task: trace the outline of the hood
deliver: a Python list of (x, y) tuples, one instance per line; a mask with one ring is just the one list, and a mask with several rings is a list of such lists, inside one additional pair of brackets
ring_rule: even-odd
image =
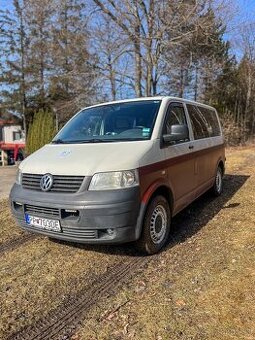
[(25, 173), (41, 174), (50, 173), (54, 175), (64, 175), (91, 176), (98, 172), (102, 172), (124, 170), (134, 169), (140, 167), (140, 161), (151, 148), (153, 144), (153, 140), (146, 140), (148, 141), (126, 142), (100, 143), (82, 144), (48, 144), (31, 155), (20, 164), (20, 170)]

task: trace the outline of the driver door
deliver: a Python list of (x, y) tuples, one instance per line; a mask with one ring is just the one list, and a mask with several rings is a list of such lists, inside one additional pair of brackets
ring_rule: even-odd
[[(167, 162), (167, 172), (169, 184), (172, 189), (174, 198), (174, 205), (173, 214), (175, 214), (189, 204), (194, 198), (196, 186), (195, 175), (195, 161), (192, 154), (193, 148), (193, 142), (190, 138), (186, 140), (181, 140), (170, 144), (164, 145), (165, 151), (165, 155)], [(162, 134), (169, 134), (172, 125), (186, 124), (189, 128), (189, 135), (191, 130), (188, 121), (183, 103), (175, 102), (169, 104), (164, 123)]]

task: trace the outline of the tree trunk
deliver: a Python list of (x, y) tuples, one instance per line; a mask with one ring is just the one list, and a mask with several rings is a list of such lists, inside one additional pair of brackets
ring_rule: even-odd
[(20, 38), (20, 42), (21, 62), (21, 106), (23, 123), (23, 127), (25, 135), (25, 139), (27, 135), (27, 129), (26, 110), (27, 103), (26, 98), (26, 90), (25, 81), (26, 83), (25, 76), (25, 44), (24, 42), (25, 38), (24, 21), (23, 14), (23, 10), (20, 6), (19, 8), (20, 20), (20, 33), (19, 31)]
[(180, 80), (179, 93), (179, 97), (182, 98), (183, 98), (184, 90), (184, 70), (182, 66), (181, 65), (180, 76)]
[(195, 78), (194, 93), (194, 99), (196, 102), (198, 95), (198, 66), (196, 62), (195, 71)]
[(134, 42), (135, 63), (135, 88), (136, 96), (138, 97), (142, 97), (142, 88), (141, 84), (142, 80), (142, 67), (141, 54), (141, 50), (140, 39), (138, 38), (140, 35), (140, 28), (138, 27), (136, 27), (136, 32), (137, 36)]
[(111, 91), (112, 99), (115, 100), (116, 100), (116, 79), (115, 72), (113, 68), (111, 57), (112, 56), (108, 56), (109, 75), (109, 78), (111, 87)]

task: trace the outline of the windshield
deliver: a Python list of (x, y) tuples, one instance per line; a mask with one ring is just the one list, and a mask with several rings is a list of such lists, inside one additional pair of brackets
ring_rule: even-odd
[(96, 107), (83, 110), (69, 122), (65, 126), (57, 135), (53, 140), (52, 143), (90, 143), (103, 142), (126, 141), (148, 140), (151, 136), (154, 124), (161, 102), (160, 100), (151, 100), (147, 101), (140, 101), (111, 104)]

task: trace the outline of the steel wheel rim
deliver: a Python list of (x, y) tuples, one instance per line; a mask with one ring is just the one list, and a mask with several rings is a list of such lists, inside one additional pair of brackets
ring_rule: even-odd
[(167, 228), (167, 213), (165, 207), (160, 204), (155, 207), (155, 208), (152, 213), (150, 221), (150, 233), (151, 239), (154, 244), (158, 244), (162, 242), (165, 236)]
[(221, 171), (219, 170), (217, 171), (216, 180), (216, 188), (218, 193), (220, 193), (222, 188), (222, 178)]

